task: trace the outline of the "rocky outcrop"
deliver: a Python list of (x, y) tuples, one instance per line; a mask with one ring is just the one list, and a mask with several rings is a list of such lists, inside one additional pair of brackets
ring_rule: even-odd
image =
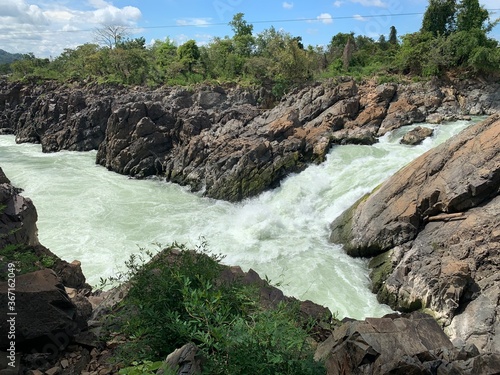
[(16, 244), (20, 243), (33, 246), (38, 244), (36, 223), (37, 217), (36, 210), (31, 200), (20, 195), (20, 190), (12, 186), (9, 180), (0, 167), (0, 250), (9, 244)]
[[(52, 270), (46, 269), (17, 276), (14, 283), (15, 306), (14, 310), (16, 314), (0, 321), (0, 347), (3, 351), (9, 347), (8, 333), (11, 326), (9, 320), (13, 320), (16, 346), (17, 350), (36, 348), (41, 351), (54, 350), (62, 350), (70, 343), (71, 339), (79, 330), (78, 324), (75, 320), (77, 310), (65, 291), (63, 286), (57, 276)], [(9, 297), (7, 292), (8, 288), (7, 282), (2, 282), (0, 286), (0, 303), (4, 306), (8, 306)]]
[(416, 145), (422, 143), (424, 139), (429, 137), (433, 135), (434, 130), (430, 128), (423, 127), (417, 126), (419, 127), (414, 128), (404, 135), (401, 141), (402, 144), (412, 145)]
[(202, 86), (192, 90), (181, 88), (135, 89), (92, 84), (85, 86), (25, 86), (18, 84), (5, 85), (0, 91), (0, 132), (16, 133), (18, 142), (40, 142), (44, 151), (98, 149), (97, 162), (116, 172), (137, 177), (160, 175), (170, 181), (185, 185), (210, 197), (234, 201), (249, 197), (276, 186), (290, 173), (300, 171), (309, 163), (321, 162), (332, 145), (349, 143), (372, 144), (382, 135), (401, 126), (429, 119), (435, 121), (455, 120), (469, 114), (490, 114), (500, 109), (498, 84), (484, 84), (472, 81), (450, 82), (434, 81), (407, 85), (389, 84), (378, 85), (372, 82), (357, 84), (351, 78), (340, 78), (293, 91), (272, 109), (261, 108), (258, 103), (266, 101), (266, 93), (236, 87)]
[(470, 127), (452, 139), (425, 154), (398, 172), (370, 195), (364, 198), (334, 221), (331, 238), (333, 242), (343, 243), (348, 253), (354, 256), (378, 256), (372, 261), (374, 289), (381, 301), (403, 312), (421, 309), (430, 313), (439, 321), (456, 344), (473, 343), (483, 352), (498, 352), (500, 348), (499, 334), (500, 317), (498, 303), (500, 296), (499, 278), (500, 252), (500, 199), (497, 195), (500, 191), (500, 115), (495, 115), (482, 122)]
[(374, 375), (393, 374), (412, 374), (416, 375), (445, 374), (475, 374), (490, 375), (496, 374), (500, 364), (500, 354), (484, 355), (479, 355), (476, 348), (472, 346), (467, 350), (457, 350), (440, 328), (434, 319), (425, 314), (417, 313), (402, 316), (390, 315), (380, 318), (368, 318), (364, 321), (348, 321), (334, 331), (332, 335), (317, 348), (315, 359), (325, 361), (327, 369), (327, 374), (338, 375), (370, 374)]

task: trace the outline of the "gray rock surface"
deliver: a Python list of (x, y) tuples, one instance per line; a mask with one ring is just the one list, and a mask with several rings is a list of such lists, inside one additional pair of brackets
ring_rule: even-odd
[(348, 321), (334, 331), (332, 336), (318, 346), (315, 357), (318, 360), (325, 360), (328, 375), (346, 375), (369, 374), (373, 375), (398, 374), (427, 375), (435, 374), (474, 375), (497, 374), (500, 362), (500, 354), (486, 354), (480, 355), (473, 346), (466, 350), (457, 350), (440, 328), (434, 319), (420, 312), (402, 316), (392, 315), (381, 318), (368, 318), (364, 321)]
[(493, 115), (485, 121), (470, 127), (452, 139), (422, 156), (398, 172), (370, 195), (361, 200), (332, 223), (331, 241), (345, 244), (347, 252), (354, 256), (378, 256), (371, 262), (374, 289), (380, 301), (402, 311), (423, 310), (433, 315), (457, 345), (474, 344), (483, 352), (500, 352), (498, 335), (500, 311), (498, 305), (500, 298), (500, 196), (500, 115)]

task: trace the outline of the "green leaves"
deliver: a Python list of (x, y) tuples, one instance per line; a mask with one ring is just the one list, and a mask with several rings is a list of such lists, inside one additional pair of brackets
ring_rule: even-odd
[[(117, 329), (131, 340), (120, 347), (122, 361), (141, 361), (126, 371), (135, 371), (141, 366), (163, 359), (172, 351), (189, 342), (196, 343), (204, 359), (204, 372), (212, 374), (258, 373), (263, 374), (324, 374), (323, 365), (313, 362), (313, 351), (308, 342), (308, 331), (303, 329), (297, 304), (282, 304), (272, 310), (264, 310), (259, 303), (260, 293), (257, 287), (244, 285), (237, 280), (227, 281), (221, 275), (224, 268), (220, 263), (221, 257), (209, 253), (203, 242), (196, 251), (190, 250), (176, 244), (156, 254), (150, 262), (137, 267), (142, 262), (137, 255), (127, 262), (130, 272), (130, 291), (115, 315), (110, 328)], [(136, 372), (122, 372), (127, 375)]]

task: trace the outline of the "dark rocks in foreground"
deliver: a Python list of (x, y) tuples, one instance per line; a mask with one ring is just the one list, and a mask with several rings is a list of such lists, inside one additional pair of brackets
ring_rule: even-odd
[(396, 314), (380, 318), (368, 318), (364, 321), (350, 321), (337, 328), (330, 337), (319, 345), (316, 354), (316, 360), (325, 360), (328, 374), (335, 375), (366, 374), (376, 375), (395, 374), (429, 375), (434, 374), (450, 375), (469, 374), (494, 375), (500, 367), (500, 354), (479, 355), (476, 347), (472, 346), (467, 349), (456, 349), (433, 318), (423, 313), (413, 313), (400, 316)]

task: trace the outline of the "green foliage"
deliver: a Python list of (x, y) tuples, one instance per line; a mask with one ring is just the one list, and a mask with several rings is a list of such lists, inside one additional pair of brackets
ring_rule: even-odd
[(406, 75), (407, 79), (418, 80), (441, 75), (450, 70), (455, 70), (465, 75), (498, 74), (499, 70), (497, 41), (488, 38), (487, 34), (499, 21), (489, 22), (489, 13), (475, 0), (430, 0), (424, 16), (421, 31), (399, 37), (393, 25), (388, 31), (388, 39), (384, 34), (376, 41), (366, 36), (349, 33), (336, 33), (326, 47), (303, 46), (302, 38), (271, 27), (255, 35), (253, 26), (245, 20), (243, 13), (237, 13), (229, 23), (234, 33), (232, 37), (215, 37), (208, 45), (198, 46), (193, 39), (178, 47), (169, 37), (146, 47), (145, 38), (127, 39), (124, 28), (110, 27), (95, 31), (102, 46), (88, 43), (65, 51), (53, 60), (39, 59), (32, 54), (24, 55), (22, 59), (0, 67), (0, 72), (10, 73), (13, 80), (40, 81), (45, 79), (107, 82), (128, 85), (191, 85), (203, 82), (231, 83), (262, 87), (273, 96), (265, 100), (271, 102), (279, 99), (291, 89), (312, 80), (347, 75), (360, 79), (371, 77), (383, 77), (397, 80)]
[(160, 368), (165, 372), (162, 372), (166, 375), (174, 375), (177, 373), (173, 371), (167, 366), (165, 365), (163, 361), (158, 361), (154, 362), (150, 361), (132, 361), (131, 366), (121, 369), (117, 374), (124, 375), (140, 375), (155, 374)]
[(444, 36), (440, 35), (436, 37), (430, 32), (408, 34), (403, 37), (401, 48), (396, 58), (397, 67), (405, 74), (412, 74), (427, 77), (438, 75), (441, 71), (442, 67), (449, 65), (447, 58), (450, 56), (442, 54), (443, 45), (446, 40)]
[(448, 35), (455, 30), (455, 25), (456, 0), (430, 0), (429, 5), (424, 15), (422, 23), (421, 32), (426, 33), (431, 32), (433, 36)]
[(248, 23), (248, 22), (244, 20), (244, 14), (242, 13), (238, 13), (234, 15), (232, 21), (228, 23), (231, 27), (235, 35), (235, 37), (250, 36), (252, 35), (253, 27), (253, 25), (249, 24)]
[[(152, 257), (151, 262), (145, 263), (147, 257), (135, 256), (129, 261), (127, 274), (130, 278), (131, 287), (127, 296), (111, 321), (110, 329), (119, 330), (129, 337), (129, 342), (120, 347), (119, 358), (123, 361), (136, 360), (135, 371), (141, 365), (152, 365), (177, 348), (189, 342), (195, 343), (200, 349), (205, 373), (214, 374), (245, 374), (249, 373), (268, 374), (318, 374), (325, 373), (323, 366), (313, 360), (313, 351), (308, 340), (308, 328), (303, 328), (304, 323), (299, 316), (298, 306), (294, 304), (282, 304), (273, 309), (264, 310), (259, 303), (259, 293), (257, 287), (244, 285), (237, 281), (225, 282), (221, 275), (223, 267), (220, 263), (221, 257), (206, 252), (204, 243), (195, 252), (175, 244)], [(139, 372), (122, 372), (130, 374)]]
[(23, 274), (35, 271), (41, 268), (36, 264), (39, 260), (37, 256), (30, 249), (23, 245), (17, 244), (9, 244), (0, 250), (0, 280), (7, 280), (7, 274), (6, 272), (7, 268), (7, 264), (14, 263), (16, 267), (18, 274)]
[(474, 30), (474, 29), (485, 30), (485, 23), (489, 18), (489, 13), (484, 7), (480, 5), (478, 0), (461, 0), (457, 7), (457, 31), (464, 31), (466, 32)]
[(180, 62), (185, 68), (188, 72), (192, 73), (193, 67), (200, 57), (200, 53), (199, 49), (194, 40), (189, 40), (177, 49), (177, 54)]
[(396, 26), (391, 26), (390, 30), (389, 39), (389, 43), (393, 45), (397, 45), (399, 43), (398, 40), (397, 31), (395, 27)]

